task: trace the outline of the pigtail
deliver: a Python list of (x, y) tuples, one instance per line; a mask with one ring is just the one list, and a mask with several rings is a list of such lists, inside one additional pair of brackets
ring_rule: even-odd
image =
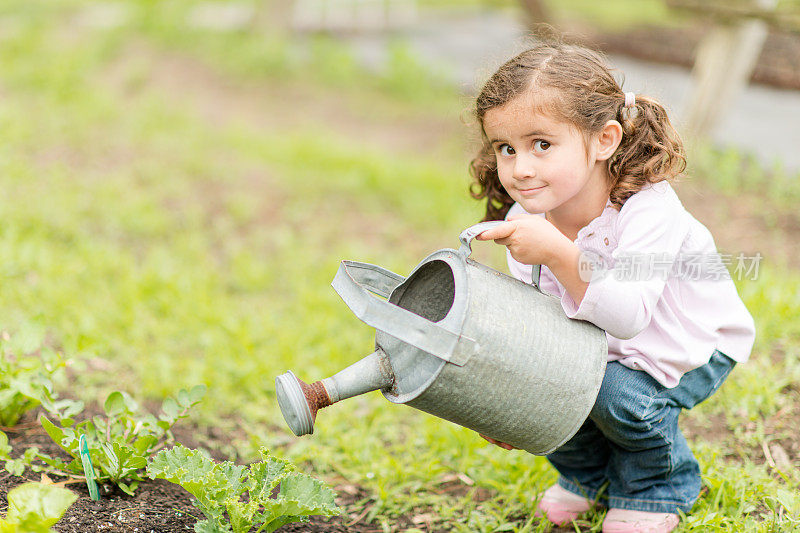
[(627, 199), (648, 184), (672, 179), (679, 175), (686, 167), (685, 151), (679, 135), (671, 124), (664, 107), (654, 99), (637, 95), (633, 106), (625, 107), (623, 97), (620, 101), (617, 119), (623, 127), (623, 137), (620, 145), (609, 163), (609, 170), (613, 183), (609, 199), (619, 210)]
[(486, 212), (482, 221), (503, 220), (514, 202), (501, 184), (498, 176), (496, 156), (490, 146), (485, 143), (470, 163), (469, 170), (473, 180), (469, 188), (470, 195), (477, 200), (486, 199)]

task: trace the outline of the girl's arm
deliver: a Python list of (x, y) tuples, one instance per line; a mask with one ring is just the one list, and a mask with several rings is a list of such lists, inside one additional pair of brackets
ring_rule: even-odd
[(552, 249), (552, 255), (545, 264), (564, 287), (577, 306), (579, 307), (589, 286), (589, 282), (582, 279), (581, 272), (587, 268), (588, 263), (582, 260), (582, 252), (580, 248), (566, 237), (564, 239), (556, 241)]

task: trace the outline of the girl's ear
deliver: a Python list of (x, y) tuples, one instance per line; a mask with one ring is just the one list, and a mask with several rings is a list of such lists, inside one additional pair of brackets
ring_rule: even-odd
[(614, 154), (622, 139), (622, 126), (617, 120), (609, 120), (602, 128), (596, 139), (597, 146), (596, 160), (601, 161), (607, 160)]

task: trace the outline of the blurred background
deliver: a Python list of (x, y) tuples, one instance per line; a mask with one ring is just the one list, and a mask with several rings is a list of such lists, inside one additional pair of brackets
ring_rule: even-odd
[[(677, 190), (687, 209), (710, 229), (722, 253), (764, 258), (733, 278), (759, 329), (752, 361), (738, 369), (720, 392), (685, 417), (686, 431), (703, 464), (705, 490), (685, 530), (730, 531), (742, 524), (792, 526), (800, 514), (800, 439), (800, 278), (797, 273), (800, 187), (800, 4), (797, 0), (708, 1), (682, 0), (253, 0), (211, 2), (184, 0), (3, 0), (0, 9), (0, 326), (6, 332), (34, 328), (73, 361), (69, 394), (95, 402), (117, 387), (151, 400), (200, 382), (210, 386), (197, 423), (221, 438), (204, 440), (232, 458), (247, 459), (263, 444), (300, 463), (342, 490), (356, 485), (361, 496), (350, 515), (392, 530), (531, 531), (530, 497), (556, 477), (544, 460), (491, 447), (472, 433), (407, 408), (391, 405), (376, 393), (337, 404), (320, 414), (314, 436), (296, 440), (285, 425), (275, 402), (274, 377), (290, 368), (304, 381), (324, 378), (372, 351), (374, 332), (354, 318), (328, 285), (343, 258), (374, 263), (404, 275), (433, 250), (457, 245), (458, 232), (482, 218), (482, 206), (470, 198), (467, 168), (480, 136), (471, 114), (472, 99), (483, 81), (546, 24), (550, 31), (606, 52), (628, 91), (661, 98), (689, 145), (689, 167)], [(485, 242), (474, 247), (477, 259), (504, 271), (504, 248)]]
[(513, 52), (524, 49), (533, 32), (552, 31), (567, 40), (578, 42), (608, 53), (629, 90), (658, 97), (670, 107), (685, 133), (712, 139), (719, 146), (733, 146), (756, 154), (766, 164), (784, 164), (794, 172), (800, 168), (791, 133), (797, 133), (797, 123), (787, 117), (800, 117), (800, 105), (795, 91), (800, 88), (797, 2), (752, 1), (748, 0), (705, 2), (682, 0), (619, 1), (601, 5), (594, 2), (559, 2), (540, 0), (453, 2), (347, 0), (294, 1), (288, 17), (293, 31), (328, 33), (349, 44), (365, 66), (377, 69), (388, 62), (389, 40), (402, 39), (417, 59), (468, 94), (474, 94), (487, 75)]

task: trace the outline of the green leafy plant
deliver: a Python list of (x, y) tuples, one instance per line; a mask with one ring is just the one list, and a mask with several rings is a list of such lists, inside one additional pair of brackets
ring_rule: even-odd
[(66, 365), (61, 355), (45, 345), (43, 331), (32, 326), (28, 326), (13, 336), (4, 331), (0, 336), (0, 426), (10, 427), (16, 424), (24, 413), (40, 405), (51, 411), (63, 411), (66, 416), (82, 409), (82, 403), (65, 400), (58, 400), (53, 390), (53, 381), (56, 376)]
[(140, 481), (149, 458), (165, 446), (175, 441), (171, 429), (178, 420), (187, 416), (189, 409), (199, 402), (205, 394), (206, 388), (201, 385), (188, 390), (181, 389), (175, 398), (166, 398), (161, 407), (162, 412), (157, 418), (150, 413), (142, 414), (139, 405), (125, 392), (113, 391), (104, 403), (105, 417), (95, 416), (77, 424), (71, 417), (60, 418), (58, 426), (45, 416), (41, 417), (42, 425), (50, 437), (74, 459), (69, 462), (37, 452), (34, 456), (49, 466), (49, 471), (75, 477), (82, 477), (83, 471), (79, 448), (80, 435), (85, 435), (97, 482), (110, 481), (132, 496)]
[(14, 459), (11, 456), (12, 447), (10, 446), (8, 437), (4, 432), (0, 431), (0, 460), (4, 461), (6, 471), (15, 476), (22, 476), (26, 468), (36, 457), (38, 453), (38, 448), (34, 447), (28, 448), (22, 457)]
[(256, 527), (256, 533), (269, 533), (285, 524), (307, 520), (310, 515), (332, 516), (340, 514), (342, 510), (334, 503), (335, 493), (320, 481), (306, 474), (296, 471), (296, 467), (287, 461), (271, 456), (263, 447), (260, 451), (262, 461), (248, 466), (239, 466), (230, 462), (216, 463), (198, 451), (178, 445), (168, 450), (163, 450), (155, 456), (147, 468), (148, 475), (153, 479), (160, 478), (180, 485), (197, 498), (197, 505), (207, 519), (195, 524), (196, 533), (221, 533), (226, 532), (245, 533)]
[(52, 485), (37, 483), (26, 483), (16, 487), (8, 492), (8, 511), (6, 517), (0, 520), (0, 533), (45, 533), (55, 531), (49, 528), (56, 523), (78, 497), (70, 490)]

